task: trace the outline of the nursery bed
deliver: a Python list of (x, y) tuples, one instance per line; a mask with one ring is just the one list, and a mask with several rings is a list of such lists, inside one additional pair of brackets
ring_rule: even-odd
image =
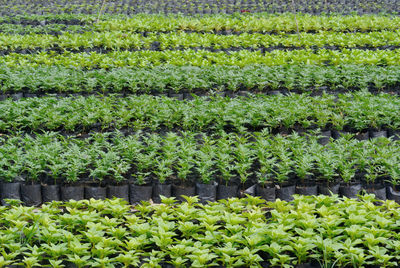
[(55, 133), (5, 137), (0, 139), (0, 172), (2, 176), (1, 199), (12, 198), (21, 199), (28, 205), (40, 205), (43, 201), (72, 199), (117, 197), (124, 198), (132, 203), (151, 199), (158, 203), (161, 195), (168, 196), (191, 195), (198, 194), (202, 202), (240, 196), (246, 193), (261, 196), (268, 200), (282, 199), (290, 201), (295, 193), (306, 195), (338, 193), (344, 196), (353, 197), (362, 192), (371, 192), (381, 199), (392, 199), (400, 202), (399, 183), (399, 142), (382, 137), (375, 139), (359, 141), (346, 136), (323, 145), (318, 136), (280, 135), (271, 135), (266, 131), (254, 134), (232, 134), (206, 135), (202, 133), (185, 132), (178, 134), (170, 132), (164, 135), (137, 133), (133, 135), (125, 136), (120, 133), (96, 133), (85, 139), (77, 137), (64, 137)]
[(111, 14), (126, 14), (130, 15), (138, 13), (173, 13), (196, 14), (235, 13), (236, 12), (268, 12), (272, 13), (291, 12), (294, 10), (305, 13), (317, 14), (326, 13), (341, 13), (348, 14), (356, 12), (360, 14), (379, 13), (398, 13), (400, 10), (395, 0), (375, 0), (366, 2), (358, 0), (309, 0), (295, 1), (294, 7), (290, 1), (278, 0), (237, 0), (233, 1), (227, 0), (198, 0), (188, 2), (184, 0), (137, 0), (115, 1), (105, 1), (103, 6), (102, 2), (91, 0), (68, 1), (64, 0), (50, 1), (46, 0), (34, 1), (27, 1), (17, 0), (9, 1), (3, 0), (0, 4), (1, 10), (3, 10), (0, 14), (5, 15), (23, 14), (27, 13), (32, 14), (53, 14), (64, 13), (87, 14), (96, 14), (100, 12)]
[(0, 207), (2, 256), (0, 258), (0, 264), (9, 267), (49, 266), (58, 267), (85, 267), (89, 266), (110, 267), (208, 267), (212, 266), (229, 267), (323, 267), (334, 265), (341, 267), (396, 267), (399, 260), (399, 205), (392, 201), (376, 202), (372, 195), (367, 195), (359, 201), (326, 196), (300, 197), (289, 203), (280, 201), (264, 204), (262, 200), (252, 197), (244, 199), (231, 199), (205, 205), (196, 203), (197, 199), (193, 197), (187, 198), (187, 202), (175, 204), (173, 199), (163, 199), (162, 205), (152, 205), (145, 203), (132, 207), (120, 200), (55, 202), (44, 205), (38, 209), (20, 206)]

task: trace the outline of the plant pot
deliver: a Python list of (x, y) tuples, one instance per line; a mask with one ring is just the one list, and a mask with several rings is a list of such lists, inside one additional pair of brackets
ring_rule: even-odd
[(386, 188), (384, 185), (380, 184), (367, 184), (363, 186), (364, 191), (369, 194), (374, 194), (377, 199), (383, 200), (387, 200)]
[(254, 196), (256, 195), (257, 185), (253, 185), (249, 187), (242, 192), (241, 191), (240, 197), (245, 198), (246, 196), (247, 195)]
[(61, 189), (61, 199), (62, 201), (77, 200), (75, 201), (83, 200), (84, 198), (84, 187), (82, 186), (62, 186)]
[(55, 201), (59, 201), (60, 199), (60, 189), (59, 185), (42, 185), (42, 199), (43, 203), (48, 202)]
[(294, 196), (296, 188), (294, 185), (288, 185), (286, 186), (282, 185), (278, 185), (277, 188), (276, 192), (277, 194), (277, 198), (278, 198), (285, 201), (290, 201), (294, 200), (293, 194)]
[(251, 96), (251, 93), (248, 91), (244, 91), (242, 90), (237, 92), (237, 96), (246, 97), (246, 98)]
[(257, 185), (256, 188), (256, 195), (267, 201), (272, 202), (276, 200), (276, 189), (274, 185), (268, 185), (264, 187), (260, 186), (262, 185)]
[(348, 134), (348, 132), (339, 130), (333, 130), (332, 132), (332, 136), (334, 139), (338, 139)]
[(37, 97), (37, 94), (31, 93), (24, 93), (24, 97), (27, 98), (32, 98)]
[(217, 189), (218, 184), (215, 182), (209, 184), (197, 183), (196, 184), (196, 193), (199, 197), (200, 204), (201, 203), (205, 204), (208, 202), (214, 202), (216, 201)]
[(314, 186), (296, 186), (296, 191), (295, 189), (296, 194), (312, 196), (310, 195), (317, 195), (318, 193), (318, 186), (316, 185), (312, 185)]
[(340, 194), (339, 193), (340, 185), (339, 183), (335, 183), (331, 184), (327, 183), (325, 184), (319, 184), (318, 187), (318, 193), (324, 195)]
[(26, 206), (38, 206), (42, 203), (41, 186), (40, 184), (27, 184), (29, 185), (22, 184), (21, 187), (21, 199)]
[(17, 101), (21, 99), (22, 97), (23, 99), (23, 93), (15, 93), (11, 95), (11, 98), (15, 101)]
[(398, 130), (388, 129), (387, 134), (388, 132), (388, 137), (391, 137), (393, 141), (394, 140), (400, 140), (400, 130)]
[(391, 186), (388, 186), (387, 189), (387, 199), (392, 200), (393, 200), (398, 203), (400, 203), (400, 191), (398, 191)]
[(225, 199), (235, 197), (239, 196), (238, 195), (238, 186), (236, 185), (229, 186), (225, 185), (219, 184), (217, 190), (217, 200)]
[(356, 134), (355, 137), (356, 139), (361, 141), (362, 140), (368, 140), (369, 138), (369, 132), (360, 132)]
[(90, 198), (101, 200), (106, 199), (107, 195), (106, 187), (96, 186), (85, 186), (85, 199), (92, 199)]
[(190, 92), (185, 92), (183, 96), (184, 99), (187, 100), (192, 100), (195, 98), (191, 95), (194, 93)]
[(174, 98), (178, 100), (183, 100), (184, 98), (184, 94), (182, 93), (171, 93), (170, 91), (169, 96), (169, 97)]
[(153, 185), (153, 190), (152, 199), (154, 203), (161, 203), (161, 195), (165, 197), (171, 197), (171, 184), (165, 184), (157, 183)]
[(331, 131), (329, 130), (325, 131), (322, 131), (320, 134), (321, 138), (318, 139), (318, 143), (322, 144), (320, 145), (324, 145), (328, 144), (332, 135)]
[(270, 90), (272, 91), (268, 91), (267, 94), (267, 95), (276, 96), (281, 94), (282, 93), (278, 90)]
[(370, 131), (369, 134), (370, 138), (376, 138), (383, 137), (387, 137), (387, 133), (386, 130), (377, 131), (373, 130), (374, 131)]
[(226, 92), (224, 91), (215, 91), (217, 92), (213, 92), (212, 95), (214, 96), (221, 97), (225, 97), (226, 96)]
[(139, 203), (141, 201), (148, 201), (151, 199), (152, 195), (152, 186), (142, 185), (137, 185), (131, 184), (130, 187), (130, 194), (129, 192), (130, 198), (130, 203), (133, 204)]
[(107, 188), (107, 197), (111, 199), (111, 198), (115, 198), (114, 197), (123, 199), (129, 202), (129, 185), (125, 184), (127, 185), (109, 185)]
[(172, 185), (172, 196), (177, 197), (175, 198), (179, 201), (185, 201), (185, 200), (182, 196), (182, 195), (189, 196), (195, 196), (195, 187), (193, 186), (186, 186)]
[(225, 94), (226, 97), (231, 98), (235, 98), (236, 96), (236, 91), (226, 91)]
[(5, 182), (1, 184), (1, 196), (0, 194), (1, 200), (1, 205), (5, 205), (7, 204), (4, 199), (12, 199), (21, 200), (20, 189), (20, 183), (18, 182)]
[(362, 184), (354, 184), (352, 185), (344, 184), (340, 186), (340, 194), (345, 197), (350, 198), (357, 198), (357, 196), (360, 192), (362, 188), (361, 185)]

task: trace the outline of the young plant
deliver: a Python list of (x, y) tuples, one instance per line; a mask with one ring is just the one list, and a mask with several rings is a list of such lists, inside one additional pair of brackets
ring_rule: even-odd
[(236, 168), (235, 167), (232, 163), (232, 157), (231, 153), (232, 149), (232, 143), (231, 139), (228, 138), (228, 136), (224, 136), (226, 137), (221, 137), (218, 141), (216, 145), (217, 146), (216, 157), (216, 164), (217, 170), (221, 178), (221, 179), (220, 183), (223, 184), (228, 185), (231, 180), (233, 176), (233, 175), (232, 171)]
[[(328, 183), (334, 182), (337, 178), (338, 174), (337, 171), (339, 163), (336, 154), (330, 150), (322, 150), (324, 151), (316, 152), (314, 156), (316, 163), (316, 169), (318, 172), (320, 176), (320, 178)], [(352, 169), (348, 169), (346, 170), (351, 172)]]
[(106, 152), (102, 151), (98, 151), (94, 153), (99, 154), (94, 161), (94, 169), (90, 173), (90, 175), (93, 179), (98, 180), (99, 183), (106, 178), (111, 178), (118, 182), (124, 180), (123, 174), (128, 171), (129, 167), (128, 163), (123, 160), (116, 152), (110, 151)]
[(188, 133), (183, 133), (184, 136), (180, 143), (179, 148), (177, 159), (175, 166), (177, 177), (180, 181), (182, 183), (186, 181), (187, 181), (189, 175), (191, 174), (194, 167), (194, 157), (196, 153), (195, 146), (195, 142), (193, 138), (193, 135), (189, 135)]
[(65, 159), (68, 164), (69, 165), (66, 165), (63, 171), (62, 175), (65, 179), (67, 183), (73, 183), (79, 180), (81, 176), (87, 172), (87, 169), (90, 162), (90, 158), (87, 152), (81, 150), (81, 148), (76, 144), (71, 144), (69, 149), (64, 155)]
[(248, 142), (246, 137), (237, 137), (235, 142), (234, 143), (235, 147), (234, 156), (235, 161), (234, 165), (235, 169), (239, 176), (241, 183), (243, 184), (247, 181), (248, 177), (252, 175), (252, 172), (248, 172), (250, 171), (253, 164), (254, 156), (254, 152)]
[(209, 184), (214, 179), (212, 175), (216, 172), (214, 168), (215, 164), (215, 153), (214, 141), (208, 137), (203, 134), (203, 143), (200, 147), (195, 156), (195, 164), (196, 164), (195, 168), (198, 173), (200, 177), (200, 181), (205, 184)]

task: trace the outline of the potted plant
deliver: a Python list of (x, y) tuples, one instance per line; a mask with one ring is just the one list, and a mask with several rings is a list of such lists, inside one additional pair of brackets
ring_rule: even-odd
[(62, 176), (63, 171), (66, 167), (66, 161), (61, 154), (56, 154), (58, 155), (53, 155), (49, 161), (48, 167), (49, 171), (48, 175), (52, 180), (44, 182), (42, 180), (42, 198), (43, 202), (59, 201), (60, 199), (60, 187), (58, 183), (60, 180)]
[[(254, 156), (254, 152), (247, 140), (248, 138), (245, 136), (239, 136), (234, 143), (234, 161), (235, 159), (234, 165), (234, 169), (237, 173), (239, 177), (241, 185), (244, 186), (248, 179), (252, 174), (251, 170), (253, 165)], [(237, 191), (237, 185), (233, 190)]]
[(318, 175), (318, 190), (319, 194), (329, 195), (334, 194), (338, 194), (339, 192), (340, 183), (338, 181), (338, 175), (337, 170), (338, 162), (335, 155), (331, 150), (327, 149), (325, 150), (321, 149), (314, 152), (314, 157), (315, 161), (316, 171)]
[[(369, 137), (372, 138), (387, 137), (387, 132), (385, 129), (381, 128), (389, 123), (389, 119), (390, 117), (385, 115), (383, 111), (379, 108), (379, 101), (375, 104), (367, 103), (367, 108), (363, 111), (367, 114), (367, 118), (370, 122), (370, 124)], [(372, 96), (366, 97), (369, 101), (371, 97)]]
[(118, 176), (112, 179), (114, 180), (107, 186), (107, 197), (111, 198), (115, 197), (124, 199), (129, 202), (129, 192), (130, 187), (128, 182), (128, 178), (134, 171), (134, 167), (136, 159), (138, 155), (144, 147), (142, 143), (139, 139), (139, 135), (141, 135), (140, 131), (133, 135), (125, 137), (122, 136), (122, 133), (118, 133), (114, 138), (112, 142), (113, 145), (127, 166), (127, 170), (124, 174), (127, 176)]
[(186, 137), (184, 133), (184, 139), (180, 145), (177, 160), (175, 164), (176, 175), (177, 179), (175, 179), (172, 188), (172, 195), (180, 201), (184, 201), (182, 195), (189, 196), (195, 196), (195, 188), (193, 182), (190, 178), (190, 176), (194, 167), (195, 143), (193, 136), (187, 136)]
[(339, 191), (341, 195), (342, 195), (349, 198), (357, 198), (357, 196), (361, 190), (361, 184), (358, 182), (354, 180), (356, 174), (356, 170), (355, 166), (356, 162), (353, 160), (348, 159), (344, 159), (344, 160), (339, 162), (338, 167), (338, 173), (341, 178), (343, 181)]
[(22, 173), (22, 154), (21, 156), (22, 151), (15, 146), (6, 146), (3, 144), (0, 149), (0, 173), (1, 183), (0, 187), (1, 191), (0, 193), (1, 205), (6, 205), (5, 199), (14, 199), (19, 200), (21, 199), (20, 190), (22, 178), (20, 176)]
[(365, 170), (366, 171), (362, 187), (365, 191), (365, 192), (374, 194), (376, 198), (382, 200), (386, 200), (387, 197), (386, 192), (386, 188), (382, 181), (378, 181), (378, 179), (383, 177), (386, 175), (385, 168), (386, 164), (397, 166), (395, 165), (397, 164), (392, 162), (389, 155), (384, 156), (379, 154), (379, 150), (376, 150), (373, 156), (369, 160)]
[(215, 161), (217, 170), (216, 170), (219, 180), (217, 192), (217, 199), (224, 199), (232, 197), (236, 197), (238, 192), (238, 185), (232, 180), (234, 176), (232, 172), (235, 168), (233, 163), (232, 165), (232, 160), (233, 156), (231, 155), (232, 147), (232, 142), (226, 137), (219, 139), (217, 143), (217, 148)]
[(172, 159), (157, 159), (156, 162), (156, 168), (154, 171), (154, 173), (158, 181), (155, 182), (153, 186), (153, 193), (152, 198), (153, 202), (158, 203), (162, 202), (161, 201), (161, 196), (168, 197), (172, 196), (171, 195), (171, 184), (167, 183), (167, 179), (171, 177), (173, 174), (172, 166), (173, 162)]
[(290, 153), (283, 151), (276, 155), (278, 161), (274, 163), (274, 168), (272, 169), (275, 174), (275, 176), (277, 183), (277, 198), (287, 201), (292, 201), (295, 193), (295, 183), (289, 179), (292, 172), (293, 161), (290, 158)]
[(203, 134), (203, 143), (198, 151), (196, 151), (195, 160), (195, 169), (198, 173), (200, 182), (196, 183), (196, 193), (199, 197), (200, 203), (212, 202), (216, 201), (217, 188), (218, 184), (214, 179), (213, 176), (215, 172), (214, 168), (215, 162), (215, 149), (213, 145), (213, 142), (210, 138)]
[(276, 197), (276, 189), (274, 184), (273, 167), (276, 160), (275, 158), (269, 158), (271, 159), (267, 159), (260, 161), (259, 159), (260, 165), (260, 167), (258, 172), (256, 172), (257, 179), (256, 195), (259, 196), (267, 201), (271, 201), (271, 202), (275, 201)]
[[(390, 178), (388, 181), (390, 184), (387, 189), (387, 198), (391, 200), (395, 200), (398, 203), (400, 203), (400, 166), (398, 163), (397, 165), (389, 167), (387, 172)], [(399, 163), (399, 161), (396, 162)]]
[(268, 201), (275, 201), (276, 197), (276, 188), (274, 182), (275, 174), (273, 170), (277, 161), (276, 157), (272, 155), (271, 148), (271, 144), (272, 142), (268, 136), (269, 134), (266, 128), (264, 131), (255, 134), (255, 139), (254, 148), (257, 161), (258, 159), (259, 168), (256, 173), (257, 181), (256, 191), (256, 195), (259, 196)]
[(178, 144), (180, 139), (175, 133), (169, 132), (166, 136), (162, 141), (161, 149), (158, 153), (158, 157), (155, 159), (154, 169), (153, 173), (154, 173), (158, 180), (153, 186), (153, 201), (157, 203), (161, 202), (160, 196), (169, 197), (171, 196), (171, 188), (172, 188), (170, 180), (173, 174), (173, 166), (176, 161), (179, 148)]
[(44, 173), (45, 154), (38, 145), (34, 145), (30, 144), (31, 148), (30, 148), (25, 152), (26, 156), (24, 162), (24, 168), (25, 182), (21, 186), (21, 199), (26, 206), (38, 206), (42, 203), (41, 186), (39, 182), (39, 179)]
[(89, 156), (85, 152), (81, 151), (81, 148), (76, 144), (72, 144), (70, 149), (65, 155), (65, 159), (68, 164), (64, 170), (62, 175), (64, 179), (63, 184), (60, 188), (61, 192), (61, 201), (78, 200), (84, 199), (84, 187), (80, 181), (81, 176), (85, 173), (89, 165)]
[(312, 172), (314, 159), (310, 152), (306, 150), (301, 149), (296, 151), (295, 156), (295, 172), (299, 180), (298, 181), (296, 187), (296, 193), (303, 195), (318, 195), (318, 187), (315, 181), (311, 179)]
[(342, 113), (337, 112), (339, 113), (332, 114), (331, 119), (332, 124), (334, 129), (331, 131), (333, 139), (338, 139), (348, 134), (348, 132), (344, 130), (344, 127), (346, 123), (346, 119), (342, 114)]
[(151, 200), (152, 196), (152, 191), (153, 193), (151, 182), (150, 171), (153, 165), (154, 157), (155, 159), (155, 154), (154, 150), (147, 152), (141, 152), (137, 154), (136, 161), (136, 166), (135, 173), (131, 175), (133, 176), (133, 180), (131, 184), (129, 189), (130, 203), (135, 204), (141, 201)]

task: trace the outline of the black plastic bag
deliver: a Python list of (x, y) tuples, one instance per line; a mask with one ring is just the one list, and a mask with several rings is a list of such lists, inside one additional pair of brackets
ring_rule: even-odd
[(397, 201), (395, 202), (400, 203), (400, 191), (396, 191), (392, 186), (388, 186), (387, 189), (387, 199)]
[(129, 185), (125, 184), (127, 185), (109, 185), (107, 189), (107, 197), (111, 199), (114, 198), (114, 197), (123, 199), (129, 202)]
[(272, 202), (276, 200), (276, 190), (275, 186), (269, 187), (262, 187), (261, 185), (257, 185), (256, 190), (256, 195), (261, 197), (263, 199), (267, 201), (268, 201)]
[(105, 187), (97, 186), (86, 186), (85, 189), (85, 198), (88, 199), (92, 199), (90, 198), (101, 200), (106, 199), (107, 195), (107, 192)]
[(139, 203), (141, 201), (148, 201), (151, 199), (152, 195), (152, 186), (150, 185), (137, 185), (131, 184), (130, 187), (130, 203), (133, 204)]
[(318, 193), (324, 195), (339, 194), (340, 183), (336, 183), (334, 184), (322, 184), (318, 185)]
[(165, 197), (171, 197), (171, 184), (167, 184), (155, 183), (157, 184), (153, 185), (153, 190), (152, 199), (154, 203), (161, 203), (161, 195)]
[(383, 137), (387, 137), (387, 132), (386, 130), (383, 130), (379, 131), (370, 131), (370, 135), (369, 133), (370, 138), (376, 138)]
[(348, 185), (347, 184), (345, 185), (340, 186), (340, 194), (345, 197), (352, 198), (357, 198), (357, 196), (360, 192), (362, 188), (361, 185), (362, 184), (358, 184)]
[(295, 189), (296, 194), (305, 195), (317, 195), (318, 193), (318, 186), (316, 185), (312, 185), (314, 186), (296, 186), (296, 191)]
[(357, 133), (355, 136), (356, 139), (361, 141), (362, 140), (368, 140), (369, 138), (369, 132), (359, 132), (361, 133)]
[(220, 184), (217, 189), (217, 200), (225, 199), (235, 197), (239, 196), (238, 195), (238, 186), (236, 185), (224, 185)]
[(329, 130), (325, 131), (322, 131), (320, 134), (321, 137), (318, 139), (318, 143), (322, 145), (324, 145), (328, 144), (332, 135), (331, 131)]
[(29, 185), (22, 184), (21, 187), (21, 199), (26, 206), (38, 206), (42, 203), (41, 186), (40, 184), (27, 184)]
[(363, 187), (366, 193), (373, 194), (374, 194), (376, 198), (384, 201), (388, 199), (387, 198), (386, 187), (383, 185), (376, 184), (372, 185), (366, 185)]
[(290, 201), (294, 200), (293, 194), (294, 196), (296, 188), (294, 185), (284, 186), (279, 185), (276, 192), (277, 194), (277, 198), (278, 198), (285, 201)]
[(182, 195), (189, 196), (195, 196), (195, 187), (193, 186), (186, 186), (172, 185), (172, 196), (177, 197), (175, 198), (179, 201), (185, 201), (185, 200), (182, 196)]
[(200, 204), (201, 203), (205, 204), (208, 202), (215, 202), (216, 200), (217, 192), (217, 188), (218, 184), (215, 182), (209, 184), (197, 183), (196, 184), (196, 192), (199, 197)]
[(60, 201), (60, 189), (59, 185), (43, 185), (42, 188), (42, 199), (43, 203), (47, 202), (56, 201)]
[(18, 182), (6, 182), (1, 184), (1, 196), (0, 194), (1, 199), (1, 203), (2, 205), (6, 205), (7, 204), (4, 199), (12, 199), (21, 200), (20, 189), (20, 183)]
[(74, 200), (76, 201), (83, 200), (84, 198), (84, 187), (82, 186), (62, 186), (61, 189), (61, 200), (64, 201)]

